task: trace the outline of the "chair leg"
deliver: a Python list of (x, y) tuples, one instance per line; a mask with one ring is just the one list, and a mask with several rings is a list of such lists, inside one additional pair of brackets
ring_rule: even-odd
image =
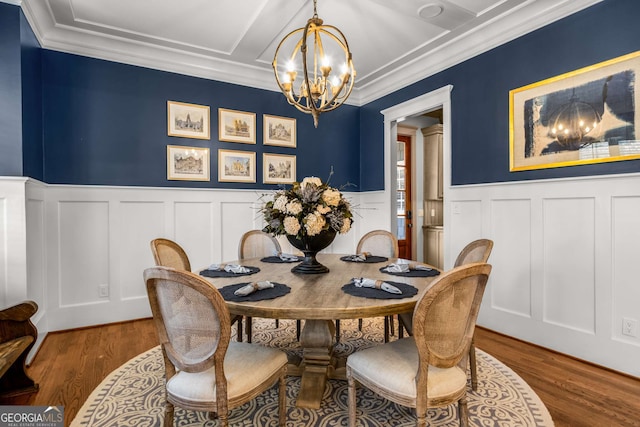
[(390, 335), (395, 335), (395, 322), (394, 317), (392, 314), (391, 316), (387, 316), (387, 318), (390, 324)]
[(278, 328), (279, 328), (279, 319), (275, 319), (275, 327)]
[(347, 371), (348, 393), (348, 427), (356, 427), (356, 388), (355, 381), (352, 376), (349, 367), (347, 367)]
[(280, 376), (279, 382), (278, 401), (279, 426), (280, 427), (285, 427), (286, 421), (286, 381), (285, 372), (283, 371)]
[(361, 318), (359, 319), (358, 320), (358, 330), (361, 331), (362, 331), (363, 327), (363, 319)]
[(165, 406), (165, 416), (164, 420), (163, 427), (173, 427), (174, 423), (174, 405), (166, 401)]
[(252, 342), (252, 318), (250, 317), (246, 317), (246, 322), (245, 320), (246, 328), (247, 342), (250, 343)]
[(298, 341), (300, 340), (301, 328), (302, 328), (301, 324), (301, 320), (296, 320), (296, 336)]
[(477, 375), (476, 354), (474, 342), (473, 337), (472, 339), (469, 352), (469, 361), (471, 376), (471, 383), (473, 391), (477, 391), (478, 383)]
[(460, 427), (468, 427), (468, 416), (469, 418), (467, 403), (466, 395), (465, 395), (463, 396), (462, 396), (458, 403), (459, 409), (459, 415)]
[(338, 318), (335, 322), (335, 331), (336, 343), (339, 343), (340, 341), (340, 321)]
[(387, 317), (385, 317), (383, 318), (384, 326), (384, 342), (387, 343), (389, 342), (389, 322), (387, 321)]

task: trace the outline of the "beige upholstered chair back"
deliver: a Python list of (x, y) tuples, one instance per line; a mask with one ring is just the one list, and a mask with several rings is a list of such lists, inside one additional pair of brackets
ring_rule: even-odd
[[(179, 371), (192, 372), (200, 372), (219, 364), (220, 370), (228, 347), (231, 333), (229, 312), (219, 291), (205, 280), (193, 273), (164, 267), (155, 267), (145, 270), (144, 276), (154, 320), (161, 344), (167, 356)], [(216, 382), (225, 381), (223, 376), (216, 375)]]
[(179, 270), (192, 271), (188, 257), (182, 247), (175, 242), (164, 238), (159, 238), (151, 241), (151, 247), (156, 265), (161, 266), (170, 267)]
[(390, 258), (397, 258), (399, 252), (397, 239), (391, 232), (384, 230), (375, 230), (367, 233), (359, 240), (356, 250), (356, 253), (368, 252), (376, 256), (382, 256)]
[(240, 241), (238, 251), (238, 258), (242, 259), (272, 256), (282, 251), (278, 241), (271, 235), (260, 230), (252, 230), (243, 234)]
[(491, 268), (490, 264), (480, 263), (473, 263), (455, 268), (441, 275), (433, 284), (417, 304), (413, 316), (413, 334), (420, 357), (420, 374), (426, 375), (427, 366), (431, 365), (441, 368), (448, 368), (458, 364), (467, 353), (472, 339), (476, 321), (483, 294)]
[(470, 243), (463, 248), (456, 259), (454, 266), (455, 267), (466, 264), (478, 262), (483, 263), (487, 262), (491, 253), (494, 242), (488, 239), (478, 239)]

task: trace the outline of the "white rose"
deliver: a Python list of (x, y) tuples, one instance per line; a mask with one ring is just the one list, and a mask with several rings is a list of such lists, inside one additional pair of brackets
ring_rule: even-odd
[(323, 192), (322, 197), (323, 201), (329, 205), (330, 206), (338, 206), (339, 203), (341, 199), (341, 195), (339, 191), (332, 189), (328, 189)]
[(284, 227), (287, 234), (292, 235), (297, 235), (301, 227), (299, 222), (296, 218), (291, 216), (287, 216), (284, 220)]
[(320, 178), (316, 177), (305, 177), (301, 183), (301, 189), (303, 189), (309, 184), (314, 184), (318, 187), (322, 186), (322, 182)]
[(288, 200), (286, 196), (285, 195), (281, 195), (275, 199), (273, 206), (273, 209), (283, 212), (285, 211)]
[(317, 212), (314, 212), (306, 216), (305, 221), (305, 227), (308, 236), (315, 236), (321, 232), (326, 223), (325, 219), (322, 215)]
[(295, 215), (299, 214), (303, 210), (302, 206), (300, 202), (296, 200), (289, 202), (286, 206), (286, 210), (288, 214)]

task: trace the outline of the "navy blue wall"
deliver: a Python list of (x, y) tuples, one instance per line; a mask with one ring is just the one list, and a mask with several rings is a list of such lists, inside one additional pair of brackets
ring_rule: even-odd
[[(257, 89), (52, 51), (43, 50), (44, 180), (49, 183), (73, 184), (239, 188), (271, 188), (275, 185), (262, 185), (262, 152), (297, 155), (297, 178), (313, 175), (326, 179), (332, 167), (335, 172), (331, 184), (338, 186), (358, 180), (359, 146), (358, 107), (346, 106), (321, 116), (318, 129), (314, 128), (311, 116), (299, 112), (288, 104), (281, 93)], [(211, 182), (170, 181), (166, 179), (166, 145), (209, 147), (211, 152)], [(211, 106), (211, 141), (167, 136), (167, 100)], [(217, 151), (221, 149), (257, 151), (257, 184), (217, 183)], [(218, 142), (218, 107), (256, 113), (257, 145)], [(263, 145), (263, 114), (297, 118), (297, 149)]]
[(41, 48), (29, 24), (21, 12), (20, 19), (21, 57), (22, 79), (22, 143), (23, 165), (23, 175), (43, 181), (44, 177), (43, 169), (42, 101)]
[(22, 117), (21, 84), (20, 41), (20, 17), (21, 11), (19, 7), (0, 2), (0, 175), (21, 176), (23, 172), (22, 147)]
[[(632, 52), (640, 49), (640, 2), (636, 0), (607, 0), (469, 60), (361, 107), (361, 156), (363, 166), (372, 161), (379, 165), (383, 158), (383, 118), (379, 111), (449, 84), (453, 85), (452, 98), (452, 184), (465, 184), (636, 172), (640, 171), (640, 160), (633, 160), (531, 171), (509, 172), (509, 90)], [(367, 173), (362, 168), (361, 190), (378, 190), (384, 187), (383, 175)]]

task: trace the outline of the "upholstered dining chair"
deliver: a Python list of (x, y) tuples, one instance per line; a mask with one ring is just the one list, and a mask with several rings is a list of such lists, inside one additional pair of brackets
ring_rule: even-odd
[[(163, 238), (152, 239), (150, 244), (154, 260), (157, 266), (161, 266), (170, 267), (179, 270), (183, 270), (191, 272), (191, 267), (189, 259), (183, 248), (177, 243), (171, 240)], [(237, 321), (237, 340), (242, 342), (242, 316), (236, 315), (230, 316), (231, 324)]]
[[(454, 263), (454, 267), (477, 262), (484, 263), (488, 262), (489, 257), (491, 253), (494, 244), (492, 240), (486, 239), (479, 239), (471, 242), (464, 247), (458, 255)], [(478, 384), (475, 346), (474, 339), (472, 339), (469, 352), (469, 364), (470, 368), (472, 389), (477, 391), (477, 384)], [(410, 335), (412, 332), (412, 317), (410, 313), (401, 313), (399, 317), (400, 328), (404, 327)]]
[[(238, 260), (251, 258), (272, 256), (281, 252), (281, 246), (275, 237), (261, 230), (251, 230), (244, 233), (241, 237), (238, 248)], [(252, 343), (252, 317), (246, 317), (245, 322), (245, 326), (248, 342)], [(297, 324), (297, 334), (299, 339), (300, 327), (300, 322), (298, 319)], [(276, 328), (279, 327), (279, 320), (275, 319)]]
[(206, 280), (191, 272), (165, 267), (154, 267), (145, 270), (144, 277), (154, 320), (164, 357), (166, 381), (165, 387), (166, 401), (164, 427), (173, 427), (174, 406), (195, 411), (205, 411), (218, 417), (222, 426), (228, 426), (228, 414), (230, 410), (251, 400), (278, 383), (279, 426), (284, 426), (286, 421), (286, 398), (285, 379), (287, 363), (287, 355), (278, 349), (246, 343), (230, 341), (231, 331), (230, 315), (225, 302), (218, 290)]
[(413, 313), (413, 336), (401, 339), (352, 353), (347, 359), (346, 370), (348, 385), (348, 401), (349, 427), (356, 427), (356, 384), (360, 384), (389, 400), (401, 405), (416, 408), (416, 426), (425, 427), (427, 408), (445, 406), (458, 402), (460, 426), (468, 426), (466, 359), (471, 342), (481, 301), (491, 269), (490, 264), (476, 263), (457, 267), (440, 275), (418, 301)]
[[(397, 258), (399, 253), (398, 241), (395, 235), (388, 231), (384, 230), (373, 230), (362, 236), (359, 241), (356, 248), (356, 253), (370, 252), (373, 255), (391, 258)], [(390, 334), (394, 334), (394, 316), (386, 316), (384, 319), (384, 341), (388, 343)], [(338, 319), (336, 322), (336, 333), (337, 341), (339, 338), (340, 324)], [(359, 330), (362, 330), (362, 319), (359, 319), (358, 324)]]

